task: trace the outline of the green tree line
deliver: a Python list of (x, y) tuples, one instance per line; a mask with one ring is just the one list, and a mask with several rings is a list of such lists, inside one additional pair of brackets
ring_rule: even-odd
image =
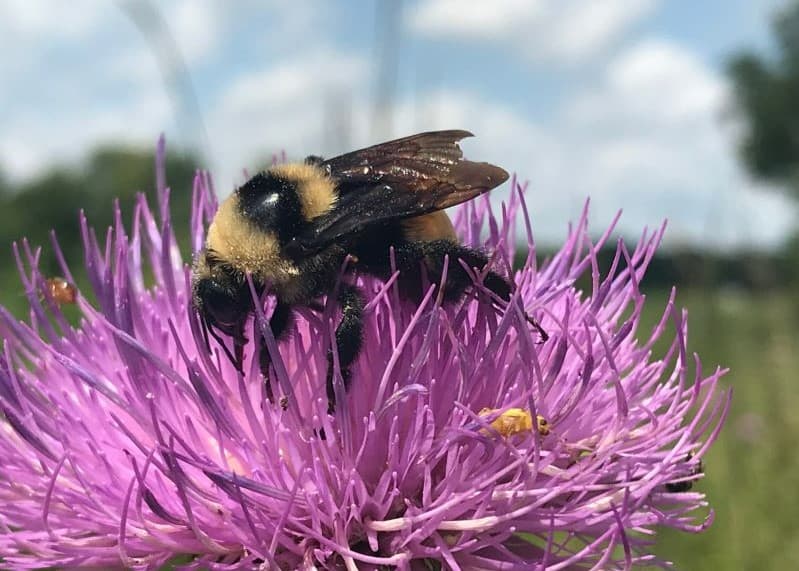
[[(82, 209), (99, 235), (112, 223), (114, 200), (119, 200), (126, 224), (131, 222), (136, 194), (144, 191), (152, 205), (155, 199), (154, 154), (152, 149), (139, 149), (109, 144), (96, 148), (82, 164), (53, 166), (35, 177), (15, 184), (0, 175), (0, 285), (3, 289), (0, 301), (19, 314), (25, 307), (11, 244), (26, 237), (33, 247), (42, 246), (41, 268), (44, 274), (56, 276), (61, 274), (50, 246), (50, 230), (55, 230), (62, 250), (71, 267), (79, 270), (83, 260), (79, 221), (79, 214)], [(193, 178), (199, 163), (196, 158), (188, 154), (168, 153), (167, 158), (167, 181), (171, 188), (173, 218), (177, 235), (183, 248), (188, 248), (188, 215)]]

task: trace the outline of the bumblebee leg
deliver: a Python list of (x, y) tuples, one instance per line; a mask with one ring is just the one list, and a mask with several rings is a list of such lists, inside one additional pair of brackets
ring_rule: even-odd
[[(469, 274), (460, 263), (461, 259), (468, 267), (482, 269), (489, 263), (489, 259), (484, 253), (449, 240), (436, 240), (432, 241), (417, 243), (423, 253), (425, 264), (431, 274), (432, 279), (439, 281), (443, 272), (443, 263), (446, 255), (449, 260), (444, 296), (447, 301), (455, 301), (461, 298), (468, 287), (472, 285), (472, 279)], [(512, 289), (508, 281), (502, 276), (490, 270), (486, 276), (483, 283), (485, 287), (507, 302), (510, 298)]]
[[(337, 298), (342, 310), (342, 317), (336, 329), (336, 343), (339, 360), (339, 364), (345, 389), (349, 387), (350, 373), (350, 367), (360, 351), (362, 344), (363, 327), (362, 318), (365, 303), (359, 290), (354, 286), (342, 284), (339, 294)], [(333, 355), (331, 350), (328, 354), (328, 367), (326, 381), (326, 388), (328, 400), (328, 413), (332, 414), (335, 409), (335, 394), (333, 380)]]
[[(399, 283), (405, 297), (419, 301), (423, 296), (420, 266), (424, 266), (428, 279), (435, 284), (440, 283), (444, 265), (444, 258), (448, 255), (449, 262), (444, 294), (444, 299), (448, 301), (456, 301), (462, 298), (466, 290), (473, 282), (468, 272), (464, 269), (459, 260), (463, 260), (469, 267), (484, 268), (488, 263), (488, 257), (481, 252), (464, 246), (450, 240), (443, 239), (430, 241), (408, 241), (395, 247), (396, 267), (400, 270)], [(485, 287), (495, 293), (503, 300), (510, 300), (511, 287), (505, 278), (490, 270), (484, 281)]]
[[(269, 325), (276, 340), (280, 340), (284, 337), (288, 330), (292, 320), (292, 310), (290, 305), (279, 301), (278, 302), (269, 321)], [(271, 361), (268, 349), (265, 342), (264, 336), (258, 333), (258, 350), (260, 370), (263, 377), (266, 395), (270, 403), (274, 402), (274, 394), (271, 379), (270, 369)]]
[[(489, 258), (482, 252), (445, 239), (421, 243), (428, 265), (435, 264), (433, 269), (439, 278), (443, 269), (444, 256), (448, 256), (449, 260), (444, 296), (447, 300), (452, 301), (460, 299), (466, 290), (472, 283), (472, 279), (458, 260), (463, 260), (469, 267), (484, 268), (489, 262)], [(509, 303), (513, 289), (511, 283), (503, 276), (489, 269), (482, 284), (503, 300)], [(533, 317), (525, 313), (526, 320), (535, 328), (543, 342), (548, 341), (549, 335)]]

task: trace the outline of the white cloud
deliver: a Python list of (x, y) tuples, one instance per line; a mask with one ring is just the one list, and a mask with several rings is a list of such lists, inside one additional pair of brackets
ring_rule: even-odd
[[(395, 136), (436, 128), (468, 128), (478, 136), (463, 143), (467, 156), (498, 163), (531, 180), (530, 202), (538, 236), (551, 241), (563, 235), (566, 220), (574, 217), (590, 194), (597, 229), (624, 207), (623, 230), (636, 235), (644, 223), (656, 227), (665, 216), (671, 218), (670, 240), (712, 240), (713, 244), (776, 243), (789, 226), (794, 211), (790, 202), (779, 195), (760, 193), (737, 164), (730, 131), (719, 122), (729, 94), (725, 79), (691, 53), (670, 42), (648, 40), (618, 50), (596, 80), (563, 97), (536, 122), (527, 108), (507, 106), (497, 95), (478, 95), (463, 89), (445, 88), (400, 99), (393, 122)], [(258, 15), (276, 31), (255, 36), (245, 48), (259, 55), (268, 50), (272, 61), (253, 66), (254, 57), (209, 73), (214, 65), (232, 61), (241, 55), (224, 43), (226, 26), (262, 25), (239, 4), (228, 9), (217, 0), (202, 0), (196, 9), (186, 0), (173, 0), (163, 8), (180, 46), (202, 70), (206, 88), (201, 97), (218, 189), (225, 193), (241, 181), (241, 168), (261, 166), (283, 148), (295, 159), (311, 152), (329, 155), (379, 141), (374, 132), (368, 60), (315, 36), (299, 52), (278, 39), (316, 25), (322, 11), (284, 9), (274, 0)], [(77, 160), (96, 144), (111, 139), (150, 145), (166, 129), (171, 146), (175, 144), (175, 112), (155, 58), (145, 41), (115, 3), (81, 0), (81, 10), (62, 16), (55, 3), (41, 1), (0, 20), (0, 32), (16, 40), (17, 51), (0, 53), (0, 167), (13, 178), (23, 178), (54, 161)], [(505, 0), (468, 4), (429, 0), (419, 5), (414, 25), (423, 33), (505, 42), (528, 53), (574, 61), (618, 42), (627, 29), (651, 10), (656, 0), (630, 0), (621, 11), (619, 0), (554, 2)], [(530, 82), (519, 80), (512, 87), (526, 89)]]
[[(137, 3), (80, 0), (67, 9), (55, 0), (6, 0), (0, 8), (0, 35), (14, 44), (15, 50), (0, 53), (0, 171), (14, 179), (26, 178), (52, 162), (70, 162), (81, 158), (93, 147), (108, 140), (151, 146), (161, 132), (166, 131), (171, 145), (191, 143), (202, 145), (198, 132), (163, 76), (158, 41), (144, 35), (131, 18)], [(364, 80), (359, 63), (320, 51), (325, 34), (313, 35), (303, 50), (316, 55), (288, 60), (265, 75), (255, 72), (247, 78), (229, 78), (238, 66), (252, 71), (254, 59), (262, 66), (266, 53), (273, 62), (303, 33), (325, 20), (326, 5), (316, 0), (290, 5), (274, 0), (226, 3), (221, 0), (171, 0), (151, 4), (159, 12), (196, 82), (212, 76), (218, 83), (201, 93), (200, 106), (212, 133), (212, 157), (231, 174), (255, 159), (256, 149), (278, 150), (282, 144), (293, 144), (298, 148), (314, 148), (322, 122), (325, 98), (355, 82), (362, 88)], [(276, 133), (291, 134), (286, 142)], [(291, 69), (298, 60), (303, 66)]]
[(173, 109), (154, 55), (141, 35), (118, 4), (95, 0), (81, 0), (67, 9), (62, 3), (45, 0), (26, 2), (12, 0), (12, 5), (5, 4), (0, 24), (0, 32), (6, 39), (13, 38), (16, 51), (0, 53), (0, 119), (4, 127), (0, 135), (0, 168), (13, 179), (25, 179), (49, 164), (77, 161), (98, 144), (112, 140), (130, 144), (152, 145), (161, 131), (174, 129)]
[(361, 92), (367, 64), (363, 58), (329, 50), (318, 50), (239, 76), (221, 93), (208, 119), (209, 133), (212, 143), (220, 189), (229, 189), (241, 181), (241, 168), (262, 166), (272, 152), (284, 150), (293, 156), (299, 157), (312, 153), (325, 153), (324, 125), (330, 114), (329, 105), (337, 99), (349, 101), (356, 96), (362, 101)]
[(310, 99), (316, 99), (328, 89), (336, 90), (357, 85), (365, 70), (365, 60), (350, 55), (319, 51), (290, 60), (284, 61), (268, 68), (247, 73), (234, 80), (222, 95), (221, 102), (224, 111), (228, 113), (248, 113), (265, 108), (269, 109), (285, 105), (302, 103)]
[(82, 0), (70, 4), (54, 0), (4, 0), (0, 23), (0, 28), (6, 41), (11, 39), (18, 40), (43, 37), (60, 38), (77, 38), (84, 37), (99, 27), (107, 8), (101, 0)]
[(13, 179), (24, 179), (34, 175), (53, 163), (69, 163), (81, 160), (88, 150), (103, 142), (113, 141), (152, 146), (162, 130), (172, 128), (171, 105), (165, 94), (161, 90), (141, 91), (133, 99), (94, 105), (90, 113), (84, 113), (81, 105), (73, 109), (65, 109), (62, 114), (48, 116), (45, 122), (33, 110), (25, 111), (6, 121), (0, 136), (0, 157), (8, 175)]
[(659, 123), (671, 125), (699, 120), (705, 122), (717, 122), (720, 117), (713, 115), (722, 111), (727, 94), (727, 85), (723, 78), (706, 67), (690, 53), (674, 44), (662, 41), (646, 40), (630, 48), (609, 64), (601, 91), (587, 93), (576, 100), (568, 111), (579, 121), (592, 121), (600, 124), (610, 122), (617, 127), (621, 120), (637, 125)]
[(189, 65), (195, 64), (203, 60), (216, 47), (227, 24), (225, 5), (218, 0), (175, 0), (172, 2), (163, 4), (169, 29), (183, 57)]
[(560, 0), (556, 3), (542, 0), (500, 0), (466, 3), (455, 0), (423, 0), (410, 15), (410, 24), (418, 33), (431, 37), (447, 37), (469, 41), (484, 41), (498, 43), (520, 51), (527, 57), (536, 61), (554, 60), (575, 63), (591, 58), (609, 48), (635, 24), (653, 12), (658, 0)]
[(524, 21), (533, 20), (543, 9), (541, 0), (495, 0), (491, 2), (472, 2), (467, 4), (459, 0), (427, 0), (420, 3), (412, 18), (412, 25), (419, 31), (428, 35), (474, 38), (495, 40), (511, 31)]
[[(737, 163), (731, 132), (720, 121), (720, 113), (726, 103), (728, 87), (722, 77), (676, 44), (644, 40), (612, 59), (597, 83), (564, 100), (545, 121), (536, 122), (520, 111), (465, 90), (443, 89), (399, 101), (393, 117), (396, 137), (427, 129), (466, 128), (477, 136), (462, 143), (467, 156), (497, 163), (530, 181), (529, 201), (537, 236), (547, 243), (562, 237), (566, 221), (575, 218), (589, 196), (596, 230), (600, 230), (622, 208), (625, 212), (619, 230), (627, 236), (637, 237), (645, 225), (653, 229), (669, 218), (668, 242), (705, 243), (714, 247), (754, 244), (760, 246), (776, 245), (791, 225), (794, 209), (789, 201), (777, 194), (768, 194), (750, 181)], [(255, 149), (273, 150), (285, 148), (294, 159), (312, 152), (328, 154), (349, 149), (324, 147), (325, 95), (337, 90), (352, 98), (352, 148), (378, 142), (371, 131), (372, 107), (353, 77), (362, 77), (366, 63), (359, 58), (339, 53), (321, 55), (317, 52), (238, 78), (224, 93), (213, 121), (215, 149), (220, 160), (221, 189), (230, 190), (241, 178), (242, 160), (263, 162), (269, 157), (253, 155)], [(507, 188), (494, 193), (496, 201), (506, 197)]]
[(422, 99), (422, 105), (407, 102), (400, 107), (396, 123), (408, 126), (405, 132), (430, 128), (467, 128), (478, 136), (463, 143), (467, 155), (502, 165), (530, 181), (529, 201), (537, 235), (548, 242), (563, 234), (565, 221), (574, 218), (588, 196), (592, 201), (592, 217), (598, 231), (622, 208), (625, 213), (618, 228), (626, 235), (636, 237), (645, 225), (653, 229), (669, 218), (668, 243), (702, 243), (718, 248), (740, 245), (772, 246), (779, 242), (792, 225), (795, 212), (792, 202), (751, 182), (738, 163), (732, 133), (721, 121), (721, 112), (726, 103), (728, 87), (723, 78), (680, 47), (667, 42), (643, 41), (624, 52), (609, 64), (602, 78), (583, 93), (566, 99), (548, 120), (536, 123), (507, 106), (461, 91), (445, 90)]
[[(634, 45), (609, 64), (603, 81), (587, 93), (565, 103), (557, 128), (584, 160), (573, 182), (579, 181), (605, 204), (615, 203), (624, 208), (633, 220), (654, 223), (659, 215), (670, 219), (669, 239), (673, 241), (705, 242), (717, 246), (754, 242), (761, 246), (775, 244), (792, 225), (794, 206), (780, 194), (769, 193), (749, 179), (738, 162), (733, 131), (723, 123), (723, 111), (728, 107), (729, 87), (724, 77), (704, 64), (692, 54), (675, 44), (662, 41), (647, 40)], [(755, 220), (768, 220), (767, 224), (754, 225)]]
[[(49, 163), (76, 161), (96, 145), (110, 140), (152, 146), (161, 131), (176, 132), (175, 101), (169, 92), (150, 38), (144, 35), (131, 18), (137, 4), (114, 3), (98, 0), (81, 0), (68, 7), (54, 0), (7, 0), (0, 11), (0, 35), (15, 45), (15, 51), (0, 53), (0, 119), (4, 127), (0, 135), (0, 169), (13, 179), (27, 178)], [(165, 20), (169, 33), (189, 66), (200, 64), (213, 53), (222, 31), (228, 24), (223, 4), (218, 0), (171, 0), (154, 6)]]

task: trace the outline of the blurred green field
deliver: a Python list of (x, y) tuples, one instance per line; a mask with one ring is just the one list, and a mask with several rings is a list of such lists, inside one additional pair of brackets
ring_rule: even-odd
[[(705, 460), (706, 477), (696, 487), (706, 493), (715, 513), (715, 522), (705, 533), (693, 535), (666, 530), (659, 536), (657, 552), (660, 557), (674, 562), (677, 569), (690, 571), (705, 569), (728, 570), (799, 570), (799, 456), (796, 449), (799, 438), (799, 385), (796, 372), (799, 367), (799, 341), (796, 334), (799, 317), (799, 299), (790, 295), (773, 293), (753, 294), (738, 290), (678, 291), (678, 303), (689, 310), (689, 350), (699, 353), (707, 372), (719, 364), (732, 369), (723, 379), (734, 391), (732, 408), (724, 430)], [(646, 317), (647, 327), (655, 322), (665, 303), (666, 292), (649, 292)]]

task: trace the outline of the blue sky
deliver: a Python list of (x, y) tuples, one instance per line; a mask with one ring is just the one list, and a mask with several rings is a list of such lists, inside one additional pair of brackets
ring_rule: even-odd
[(187, 67), (198, 106), (197, 112), (165, 82), (162, 39), (146, 39), (120, 1), (81, 0), (68, 4), (51, 0), (4, 0), (0, 13), (0, 33), (13, 48), (0, 51), (0, 169), (11, 179), (25, 179), (52, 162), (76, 162), (98, 143), (114, 139), (149, 146), (163, 130), (171, 145), (201, 149), (223, 194), (241, 182), (242, 168), (253, 169), (282, 148), (293, 158), (312, 153), (330, 154), (423, 130), (466, 127), (478, 136), (464, 144), (468, 156), (498, 163), (529, 181), (534, 227), (539, 240), (556, 244), (589, 195), (597, 233), (622, 208), (621, 232), (633, 237), (669, 218), (668, 244), (706, 244), (720, 248), (776, 245), (790, 231), (796, 216), (792, 203), (746, 176), (735, 157), (736, 123), (729, 119), (730, 89), (722, 71), (728, 55), (744, 47), (770, 51), (769, 21), (781, 0), (495, 0), (486, 3), (455, 0), (405, 0), (397, 17), (397, 65), (390, 109), (374, 121), (381, 48), (376, 2), (174, 0), (157, 4)]

